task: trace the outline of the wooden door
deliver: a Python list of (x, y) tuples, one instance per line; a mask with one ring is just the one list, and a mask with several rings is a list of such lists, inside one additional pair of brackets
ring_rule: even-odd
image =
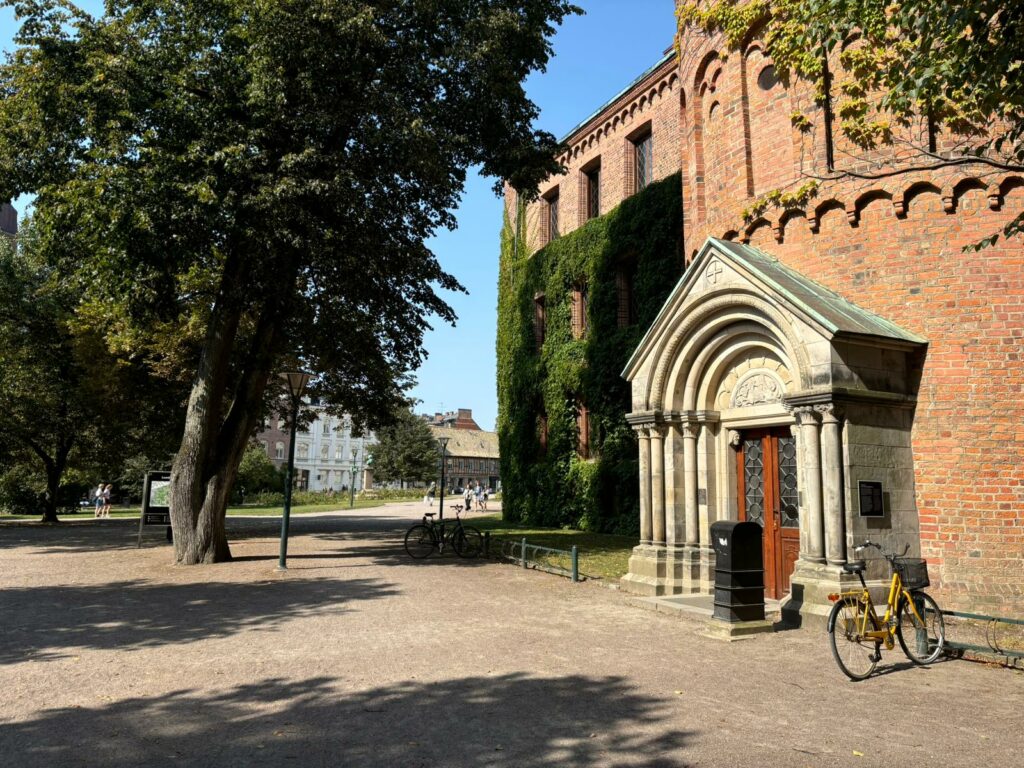
[(745, 431), (741, 434), (741, 447), (737, 457), (737, 466), (739, 519), (756, 522), (764, 528), (763, 538), (766, 598), (779, 599), (789, 592), (791, 575), (799, 552), (799, 526), (796, 445), (788, 427)]

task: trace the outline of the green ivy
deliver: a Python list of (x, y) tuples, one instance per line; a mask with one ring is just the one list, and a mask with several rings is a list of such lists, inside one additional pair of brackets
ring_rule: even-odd
[[(635, 533), (639, 525), (637, 442), (624, 417), (630, 409), (629, 384), (619, 375), (680, 276), (683, 268), (681, 178), (677, 173), (644, 189), (609, 212), (530, 255), (522, 234), (506, 216), (501, 237), (497, 342), (498, 427), (502, 465), (504, 519), (538, 525), (563, 526), (606, 532)], [(635, 263), (634, 290), (637, 318), (632, 326), (619, 328), (616, 274), (625, 260)], [(585, 339), (573, 339), (571, 328), (571, 295), (574, 284), (587, 283), (589, 296), (589, 333)], [(589, 405), (592, 459), (578, 458), (574, 395)], [(534, 297), (539, 293), (546, 295), (546, 335), (542, 349), (537, 351), (534, 334)], [(548, 447), (542, 452), (538, 418), (544, 412), (548, 421)]]

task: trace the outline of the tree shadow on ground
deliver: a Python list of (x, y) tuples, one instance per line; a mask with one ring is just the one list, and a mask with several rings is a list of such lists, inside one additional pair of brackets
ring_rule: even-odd
[[(0, 524), (0, 549), (12, 549), (22, 547), (38, 547), (45, 553), (69, 552), (77, 550), (92, 551), (124, 549), (133, 549), (137, 547), (139, 523), (137, 518), (112, 518), (100, 521), (81, 520), (45, 525), (33, 521), (7, 522)], [(365, 532), (374, 534), (403, 531), (411, 524), (406, 518), (340, 514), (336, 516), (292, 517), (290, 521), (290, 536), (298, 536), (316, 533)], [(279, 536), (281, 526), (280, 517), (255, 517), (247, 518), (227, 517), (228, 541), (243, 541), (256, 538), (270, 538)], [(145, 526), (142, 541), (143, 547), (167, 546), (164, 536), (165, 526)]]
[(286, 620), (313, 614), (323, 615), (346, 612), (352, 603), (388, 597), (399, 593), (395, 586), (375, 579), (290, 579), (241, 583), (216, 582), (177, 584), (159, 584), (137, 581), (114, 582), (102, 585), (29, 587), (0, 590), (0, 614), (4, 619), (0, 656), (0, 664), (59, 659), (71, 649), (112, 649), (125, 650), (187, 643), (202, 639), (228, 636), (243, 631), (275, 631)]
[(316, 538), (328, 542), (344, 542), (344, 547), (317, 556), (327, 556), (341, 560), (354, 559), (370, 559), (373, 564), (391, 566), (396, 565), (432, 567), (443, 566), (474, 567), (488, 564), (494, 561), (482, 555), (474, 558), (465, 558), (457, 556), (452, 546), (446, 543), (444, 553), (434, 552), (425, 559), (414, 559), (404, 550), (404, 530), (399, 533), (374, 533), (324, 532), (311, 534)]
[(678, 703), (637, 693), (623, 678), (578, 676), (538, 678), (511, 674), (436, 681), (410, 680), (361, 691), (345, 691), (343, 680), (321, 677), (302, 680), (268, 679), (218, 692), (181, 690), (154, 697), (125, 699), (106, 706), (43, 710), (32, 720), (0, 723), (0, 751), (20, 767), (79, 765), (87, 754), (91, 763), (111, 768), (164, 765), (220, 766), (226, 764), (252, 766), (311, 765), (378, 767), (439, 766), (514, 768), (617, 766), (674, 767), (686, 765), (680, 753), (694, 735), (672, 727), (681, 718)]

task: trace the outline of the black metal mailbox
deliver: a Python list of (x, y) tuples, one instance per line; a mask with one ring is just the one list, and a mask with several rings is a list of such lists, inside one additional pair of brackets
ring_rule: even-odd
[(714, 618), (729, 622), (765, 621), (763, 552), (762, 547), (762, 527), (755, 522), (721, 521), (711, 524), (711, 538), (716, 557), (714, 597)]

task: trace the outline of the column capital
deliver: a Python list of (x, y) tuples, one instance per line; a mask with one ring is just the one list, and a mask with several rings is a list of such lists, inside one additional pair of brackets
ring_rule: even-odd
[(817, 425), (818, 421), (818, 417), (814, 406), (805, 405), (794, 407), (792, 411), (798, 423), (802, 426)]
[(644, 440), (650, 439), (651, 425), (645, 424), (641, 425), (633, 424), (635, 425), (630, 425), (632, 430), (636, 432), (639, 439)]
[(838, 423), (840, 415), (840, 409), (833, 403), (822, 403), (814, 406), (814, 411), (819, 414), (823, 424), (831, 424)]
[(654, 439), (655, 438), (663, 439), (667, 436), (668, 430), (670, 425), (665, 423), (655, 423), (657, 424), (648, 425), (648, 430), (650, 438)]
[(699, 435), (702, 424), (696, 421), (687, 421), (680, 424), (680, 428), (684, 439), (696, 439)]

